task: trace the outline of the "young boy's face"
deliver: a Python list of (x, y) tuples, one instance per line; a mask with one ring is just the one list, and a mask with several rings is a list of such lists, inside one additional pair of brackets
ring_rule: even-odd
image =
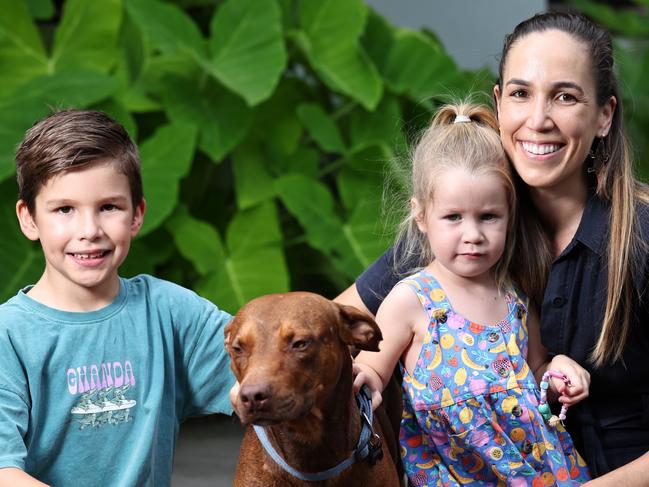
[(131, 240), (138, 232), (141, 227), (145, 205), (143, 201), (134, 209), (127, 176), (117, 171), (110, 162), (99, 162), (83, 168), (59, 174), (50, 179), (40, 190), (35, 200), (35, 209), (32, 215), (21, 200), (17, 203), (17, 210), (23, 233), (30, 239), (40, 241), (46, 261), (46, 269), (40, 281), (47, 290), (54, 290), (58, 293), (74, 293), (82, 290), (95, 292), (103, 296), (119, 289), (117, 270), (127, 256)]

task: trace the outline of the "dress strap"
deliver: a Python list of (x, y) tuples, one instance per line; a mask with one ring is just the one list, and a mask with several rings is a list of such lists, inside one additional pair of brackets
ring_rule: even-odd
[(433, 275), (428, 272), (422, 270), (417, 273), (404, 279), (399, 282), (407, 285), (413, 289), (417, 295), (430, 320), (440, 321), (441, 320), (445, 321), (446, 314), (451, 308), (445, 293), (438, 282)]

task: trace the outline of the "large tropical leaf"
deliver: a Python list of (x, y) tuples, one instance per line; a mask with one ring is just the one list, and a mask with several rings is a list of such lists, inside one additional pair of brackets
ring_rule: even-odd
[(63, 16), (55, 34), (51, 63), (56, 71), (71, 69), (77, 70), (81, 68), (103, 72), (108, 72), (114, 65), (118, 55), (117, 46), (118, 38), (122, 17), (122, 0), (105, 0), (99, 1), (75, 0), (67, 0), (63, 5)]
[(227, 0), (217, 11), (211, 22), (211, 37), (210, 41), (211, 55), (210, 71), (226, 86), (243, 97), (249, 105), (255, 105), (270, 96), (275, 88), (285, 67), (287, 58), (283, 40), (280, 10), (275, 0)]
[(209, 78), (172, 76), (163, 77), (161, 88), (166, 110), (172, 120), (183, 123), (190, 123), (199, 127), (200, 133), (199, 145), (200, 149), (207, 153), (214, 162), (220, 162), (244, 137), (252, 122), (252, 113), (242, 99), (221, 87), (213, 80)]
[(196, 270), (202, 275), (223, 271), (225, 263), (225, 250), (218, 232), (213, 226), (208, 223), (192, 217), (185, 206), (181, 205), (176, 208), (174, 213), (167, 221), (165, 226), (172, 236), (181, 255), (191, 262)]
[(288, 174), (276, 180), (275, 184), (279, 197), (290, 213), (297, 219), (304, 230), (309, 244), (329, 257), (339, 270), (351, 279), (363, 270), (348, 240), (342, 230), (343, 222), (336, 212), (333, 197), (330, 191), (324, 184), (299, 174)]
[(34, 77), (48, 72), (48, 59), (40, 35), (33, 21), (27, 6), (23, 1), (11, 0), (0, 0), (0, 97), (4, 96), (23, 83)]
[(294, 108), (310, 97), (305, 85), (295, 78), (284, 78), (279, 86), (270, 99), (255, 107), (255, 123), (252, 128), (251, 136), (262, 142), (269, 156), (279, 161), (294, 153), (299, 147), (303, 129)]
[(84, 72), (68, 72), (47, 76), (40, 76), (32, 79), (19, 87), (12, 93), (0, 99), (0, 182), (15, 172), (13, 158), (15, 148), (23, 137), (25, 132), (35, 121), (49, 113), (54, 108), (84, 108), (110, 97), (115, 91), (117, 86), (114, 80), (100, 73)]
[(310, 135), (324, 152), (344, 153), (346, 149), (339, 128), (333, 119), (324, 111), (320, 105), (310, 103), (308, 104), (302, 104), (298, 106), (297, 111), (298, 116)]
[(375, 67), (360, 45), (359, 38), (364, 28), (368, 9), (361, 0), (302, 0), (300, 4), (300, 19), (302, 31), (297, 35), (296, 39), (312, 65), (322, 78), (333, 90), (341, 92), (356, 100), (371, 111), (380, 100), (382, 92), (382, 84)]
[(204, 62), (206, 54), (206, 44), (198, 27), (191, 18), (185, 12), (175, 5), (157, 0), (127, 0), (125, 4), (128, 13), (147, 36), (153, 47), (165, 53), (175, 53), (179, 52), (189, 56), (199, 62)]
[(289, 290), (289, 278), (282, 246), (282, 237), (275, 205), (270, 201), (256, 207), (237, 213), (227, 229), (227, 241), (228, 255), (223, 263), (199, 283), (197, 290), (220, 307), (234, 314), (242, 304), (260, 295), (276, 292), (284, 292)]
[(27, 0), (26, 2), (29, 10), (33, 18), (39, 20), (47, 20), (51, 19), (55, 12), (55, 8), (52, 0)]
[(144, 191), (148, 207), (140, 234), (144, 235), (159, 226), (172, 212), (178, 202), (179, 180), (188, 173), (194, 155), (197, 130), (195, 126), (175, 123), (162, 126), (148, 139), (141, 144), (140, 152), (142, 163), (142, 172)]
[(361, 108), (357, 109), (352, 113), (350, 127), (351, 151), (355, 152), (369, 147), (375, 145), (380, 145), (390, 147), (395, 147), (395, 137), (402, 133), (401, 132), (403, 121), (399, 105), (395, 98), (391, 96), (386, 96), (381, 102), (374, 112), (369, 112)]
[(237, 202), (237, 206), (241, 209), (251, 208), (264, 201), (272, 198), (275, 194), (273, 183), (273, 178), (266, 167), (264, 154), (257, 147), (250, 144), (243, 144), (233, 153), (233, 168)]
[(0, 185), (0, 239), (0, 256), (3, 257), (0, 267), (0, 301), (4, 301), (16, 293), (21, 288), (29, 284), (35, 283), (44, 270), (44, 262), (40, 246), (36, 243), (29, 241), (20, 231), (15, 212), (17, 189), (14, 181), (6, 181)]
[(470, 87), (464, 75), (445, 51), (428, 36), (416, 31), (401, 29), (395, 33), (395, 40), (388, 54), (382, 73), (388, 85), (397, 93), (407, 94), (416, 102), (420, 102), (434, 96), (465, 95)]
[(368, 196), (360, 201), (353, 211), (347, 222), (343, 224), (342, 231), (350, 247), (353, 251), (353, 257), (357, 260), (359, 268), (363, 269), (367, 268), (375, 259), (381, 255), (390, 244), (395, 231), (391, 228), (387, 228), (381, 223), (380, 206), (374, 196)]

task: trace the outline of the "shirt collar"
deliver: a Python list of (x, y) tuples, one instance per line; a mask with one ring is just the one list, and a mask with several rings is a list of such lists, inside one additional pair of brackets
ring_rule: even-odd
[(609, 217), (610, 209), (608, 205), (604, 202), (593, 192), (588, 199), (577, 231), (575, 235), (574, 240), (578, 241), (590, 248), (594, 252), (601, 256), (606, 250), (605, 246), (608, 240)]

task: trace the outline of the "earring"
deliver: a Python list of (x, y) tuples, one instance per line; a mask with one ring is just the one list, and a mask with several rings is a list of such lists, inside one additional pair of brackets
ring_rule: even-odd
[(599, 140), (596, 150), (595, 155), (596, 160), (599, 159), (599, 164), (604, 165), (608, 162), (609, 158), (609, 154), (608, 150), (606, 146), (606, 137), (602, 136)]
[(597, 136), (597, 142), (595, 146), (591, 148), (587, 156), (591, 161), (587, 168), (587, 173), (591, 174), (597, 172), (598, 169), (603, 166), (607, 163), (609, 159), (609, 155), (608, 151), (606, 147), (606, 136)]

